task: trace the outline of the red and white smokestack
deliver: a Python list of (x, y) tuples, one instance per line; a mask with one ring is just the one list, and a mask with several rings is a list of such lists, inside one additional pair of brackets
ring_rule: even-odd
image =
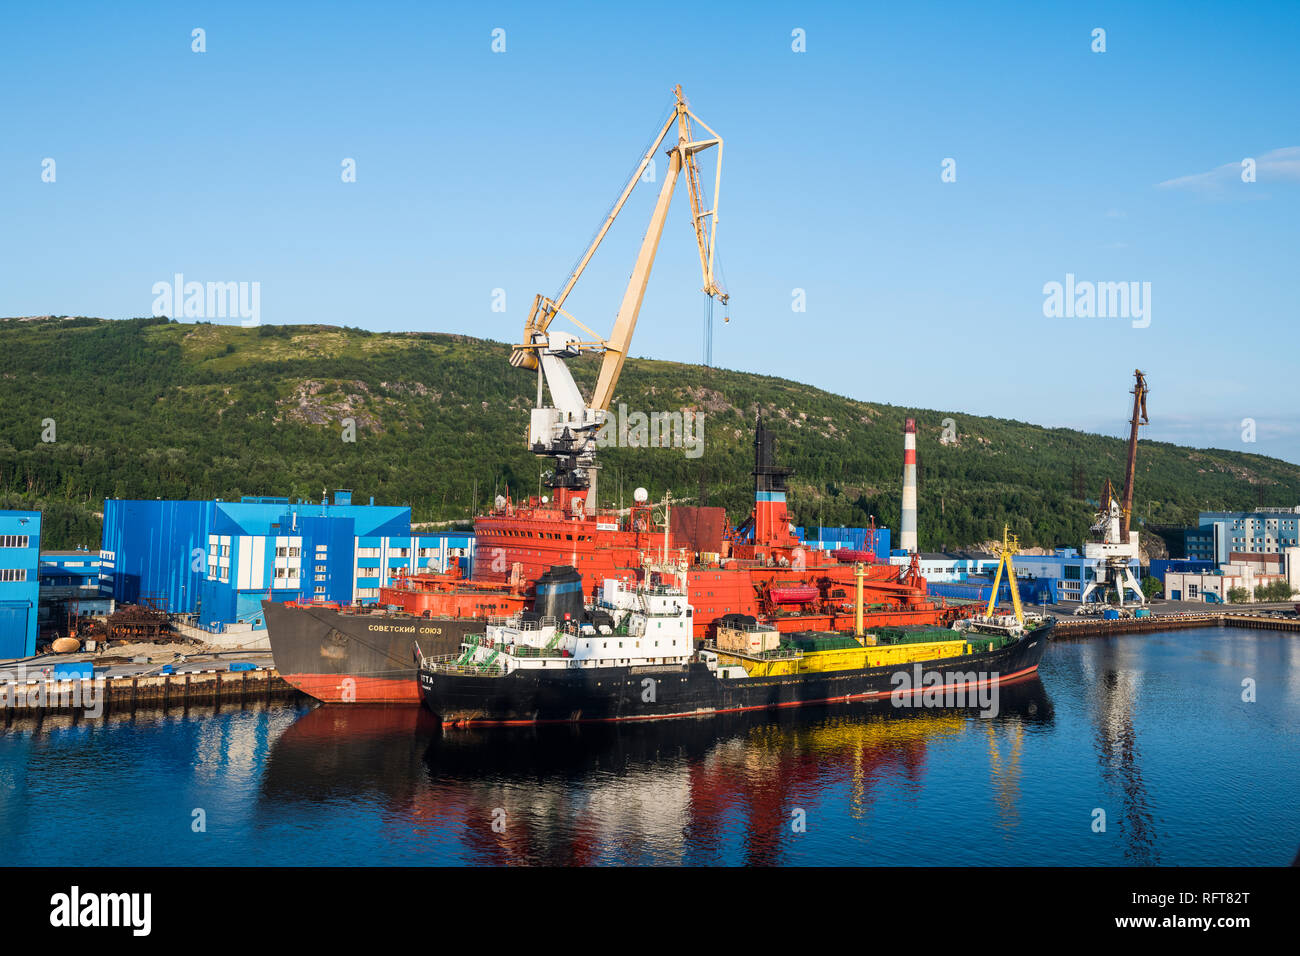
[(917, 551), (917, 491), (916, 424), (914, 419), (908, 418), (905, 423), (904, 434), (904, 462), (899, 548), (913, 554)]

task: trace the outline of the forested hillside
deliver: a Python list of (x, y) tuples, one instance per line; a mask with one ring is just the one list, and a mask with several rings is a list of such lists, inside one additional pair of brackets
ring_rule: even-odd
[[(507, 345), (450, 334), (386, 334), (323, 326), (239, 328), (168, 320), (0, 319), (0, 507), (45, 510), (44, 548), (97, 544), (103, 498), (235, 498), (247, 494), (319, 498), (323, 489), (352, 488), (357, 500), (411, 504), (416, 522), (466, 518), (500, 491), (535, 492), (543, 465), (523, 447), (536, 378), (507, 364)], [(898, 525), (903, 419), (917, 418), (921, 501), (919, 532), (923, 549), (957, 548), (999, 536), (1005, 520), (1027, 545), (1075, 544), (1084, 536), (1103, 477), (1122, 480), (1124, 443), (1115, 439), (1021, 422), (856, 401), (775, 377), (633, 358), (625, 367), (616, 398), (635, 411), (703, 411), (703, 454), (691, 459), (679, 448), (603, 450), (602, 505), (630, 498), (633, 487), (726, 505), (734, 522), (744, 518), (752, 496), (752, 425), (761, 412), (777, 434), (780, 460), (793, 468), (791, 504), (797, 523), (862, 525), (870, 515), (893, 529)], [(1199, 509), (1251, 507), (1263, 496), (1269, 503), (1300, 501), (1300, 468), (1273, 458), (1142, 442), (1135, 515), (1157, 525), (1191, 522)], [(574, 374), (589, 389), (597, 364), (579, 362)], [(940, 443), (944, 418), (956, 420), (957, 442)], [(344, 418), (355, 421), (355, 441), (345, 441)]]

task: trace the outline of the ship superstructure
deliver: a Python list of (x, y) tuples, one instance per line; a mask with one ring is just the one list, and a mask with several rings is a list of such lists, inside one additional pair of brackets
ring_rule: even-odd
[(611, 578), (598, 590), (596, 601), (586, 613), (571, 613), (560, 617), (527, 611), (508, 619), (489, 622), (481, 635), (468, 636), (460, 654), (424, 659), (427, 668), (447, 673), (508, 675), (518, 670), (667, 667), (685, 665), (695, 653), (690, 607), (683, 588), (626, 582)]
[(735, 616), (719, 625), (717, 642), (696, 650), (691, 627), (692, 610), (681, 587), (607, 580), (597, 590), (597, 600), (579, 615), (570, 603), (562, 613), (526, 612), (465, 639), (459, 656), (419, 657), (418, 675), (425, 704), (447, 724), (513, 724), (664, 719), (889, 697), (904, 705), (933, 704), (960, 706), (993, 701), (989, 690), (1002, 682), (1031, 674), (1037, 667), (1053, 624), (1048, 618), (1027, 622), (1014, 631), (978, 626), (963, 631), (947, 628), (877, 628), (871, 632), (783, 634), (770, 625)]

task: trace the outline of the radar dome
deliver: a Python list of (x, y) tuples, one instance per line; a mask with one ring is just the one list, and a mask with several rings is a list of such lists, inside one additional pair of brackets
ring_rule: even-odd
[(638, 503), (645, 503), (648, 499), (648, 491), (643, 487), (637, 487), (634, 492), (634, 500)]

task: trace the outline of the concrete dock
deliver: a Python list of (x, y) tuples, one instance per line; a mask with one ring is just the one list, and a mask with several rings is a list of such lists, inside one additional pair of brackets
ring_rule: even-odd
[(1094, 617), (1059, 617), (1051, 639), (1058, 640), (1096, 636), (1153, 632), (1197, 627), (1226, 626), (1300, 632), (1300, 618), (1293, 615), (1264, 612), (1250, 612), (1223, 611), (1215, 612), (1162, 614), (1141, 618), (1107, 620)]
[[(207, 654), (196, 657), (181, 657), (169, 663), (124, 661), (119, 658), (88, 658), (83, 655), (50, 656), (0, 665), (0, 712), (6, 725), (22, 715), (71, 712), (89, 715), (142, 708), (182, 708), (194, 705), (246, 704), (306, 698), (280, 677), (268, 655), (242, 655), (224, 661), (221, 654)], [(93, 666), (94, 678), (69, 677), (59, 673), (64, 667)]]

